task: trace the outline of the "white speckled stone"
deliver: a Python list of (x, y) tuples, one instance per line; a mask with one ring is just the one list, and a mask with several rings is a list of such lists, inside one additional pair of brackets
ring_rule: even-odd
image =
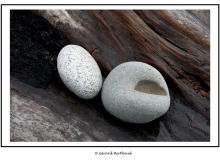
[(136, 124), (146, 123), (156, 119), (166, 113), (169, 108), (170, 104), (170, 98), (168, 88), (166, 83), (163, 77), (158, 70), (151, 66), (145, 63), (139, 62), (127, 62), (120, 65), (113, 69), (107, 77), (103, 85), (102, 90), (101, 96), (103, 104), (106, 110), (113, 115), (121, 120), (132, 123), (138, 123)]
[(59, 54), (57, 60), (57, 66), (59, 74), (62, 80), (69, 90), (70, 90), (74, 93), (81, 98), (85, 99), (89, 99), (93, 98), (100, 92), (102, 85), (102, 79), (101, 72), (96, 62), (92, 56), (91, 57), (90, 53), (80, 46), (76, 45), (68, 45), (63, 48), (62, 49)]

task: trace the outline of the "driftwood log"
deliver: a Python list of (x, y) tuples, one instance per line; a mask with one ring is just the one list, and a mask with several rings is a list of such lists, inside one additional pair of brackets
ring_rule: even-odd
[[(210, 141), (210, 21), (210, 12), (206, 10), (43, 10), (21, 11), (11, 10), (10, 18), (10, 43), (11, 99), (10, 107), (11, 111), (10, 125), (11, 141)], [(90, 52), (100, 67), (104, 79), (117, 65), (129, 61), (140, 61), (151, 65), (159, 70), (167, 82), (171, 98), (171, 104), (167, 113), (161, 117), (147, 124), (137, 125), (122, 122), (109, 115), (104, 109), (101, 101), (100, 94), (92, 100), (82, 100), (69, 91), (62, 82), (58, 74), (56, 66), (56, 58), (61, 48), (68, 44), (78, 44)]]

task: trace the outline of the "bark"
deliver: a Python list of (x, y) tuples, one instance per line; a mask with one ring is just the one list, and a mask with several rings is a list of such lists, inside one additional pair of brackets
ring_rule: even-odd
[[(51, 94), (51, 98), (41, 99), (41, 103), (47, 100), (48, 104), (44, 105), (48, 110), (52, 114), (58, 117), (49, 125), (61, 127), (62, 123), (67, 123), (77, 127), (84, 136), (83, 140), (102, 141), (210, 141), (210, 135), (210, 38), (209, 11), (164, 10), (51, 10), (38, 10), (30, 12), (26, 11), (11, 11), (11, 33), (13, 33), (11, 39), (11, 77), (17, 77), (22, 81), (33, 86), (18, 87), (16, 80), (11, 82), (11, 107), (19, 106), (17, 101), (22, 101), (22, 94), (18, 91), (22, 90), (25, 94), (29, 93), (27, 88), (39, 87), (48, 89), (33, 89), (35, 96), (44, 97)], [(171, 104), (167, 113), (163, 116), (152, 122), (141, 125), (128, 124), (117, 120), (110, 116), (103, 108), (99, 94), (94, 100), (86, 101), (78, 98), (67, 90), (58, 76), (55, 61), (60, 49), (67, 44), (75, 44), (80, 45), (86, 49), (91, 53), (98, 64), (105, 78), (111, 70), (121, 63), (129, 61), (138, 61), (150, 64), (161, 72), (167, 82), (171, 97)], [(26, 122), (24, 126), (12, 125), (18, 121), (11, 118), (11, 135), (16, 131), (31, 125)], [(80, 138), (71, 139), (65, 137), (62, 133), (72, 134), (72, 131), (60, 131), (59, 128), (57, 132), (63, 137), (62, 141), (79, 141)], [(11, 136), (11, 141), (30, 141), (25, 136), (21, 139)], [(33, 108), (31, 114), (42, 110), (42, 103)], [(34, 140), (38, 140), (46, 141), (51, 138), (41, 138), (39, 134)], [(60, 96), (62, 105), (54, 104)], [(53, 89), (64, 94), (55, 96)], [(61, 124), (57, 122), (60, 116), (64, 118)], [(46, 121), (42, 117), (35, 121), (42, 122)], [(26, 109), (31, 108), (30, 104), (26, 102)], [(38, 128), (33, 128), (29, 133), (33, 133)], [(94, 131), (89, 135), (88, 127)], [(104, 136), (99, 136), (94, 133), (100, 132)], [(21, 18), (24, 15), (22, 23), (17, 19)], [(58, 138), (51, 139), (57, 141), (62, 140)], [(33, 49), (27, 53), (27, 48)], [(56, 113), (51, 105), (56, 107)], [(62, 106), (68, 108), (67, 110), (63, 110)], [(62, 115), (69, 114), (71, 118)], [(74, 125), (69, 123), (77, 121)], [(38, 127), (44, 125), (38, 123)], [(24, 132), (20, 132), (20, 138)], [(44, 136), (50, 133), (44, 132)], [(23, 41), (18, 41), (19, 37)], [(30, 29), (30, 33), (26, 31)], [(49, 60), (45, 58), (49, 56)], [(78, 126), (79, 122), (82, 126)], [(12, 97), (17, 96), (17, 99)], [(20, 110), (20, 117), (22, 113)]]

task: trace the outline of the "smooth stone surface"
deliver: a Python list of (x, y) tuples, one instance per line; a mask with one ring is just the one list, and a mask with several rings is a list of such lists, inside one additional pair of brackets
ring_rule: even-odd
[(170, 98), (168, 88), (166, 83), (163, 77), (158, 70), (151, 66), (145, 63), (139, 62), (127, 62), (120, 65), (113, 69), (107, 77), (103, 85), (101, 95), (102, 101), (105, 108), (108, 112), (121, 120), (132, 123), (139, 123), (137, 124), (146, 123), (152, 121), (166, 113), (169, 108), (170, 104)]
[(97, 64), (93, 57), (90, 54), (90, 53), (80, 46), (76, 45), (68, 45), (63, 48), (62, 49), (59, 54), (57, 60), (57, 66), (59, 74), (62, 80), (69, 90), (70, 90), (74, 93), (81, 98), (85, 99), (89, 99), (93, 98), (100, 92), (102, 85), (102, 78), (100, 69)]

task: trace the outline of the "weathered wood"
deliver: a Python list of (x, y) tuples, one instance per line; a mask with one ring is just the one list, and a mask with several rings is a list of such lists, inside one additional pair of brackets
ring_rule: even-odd
[[(34, 25), (30, 27), (45, 33), (47, 38), (41, 38), (42, 34), (37, 34), (36, 39), (32, 39), (30, 43), (37, 42), (36, 43), (37, 49), (40, 45), (42, 49), (49, 52), (48, 56), (52, 56), (55, 59), (59, 51), (51, 48), (56, 43), (51, 43), (53, 35), (57, 35), (55, 39), (63, 43), (57, 44), (59, 49), (66, 44), (70, 43), (80, 45), (87, 49), (94, 57), (101, 69), (104, 77), (115, 67), (120, 64), (127, 61), (139, 61), (147, 63), (158, 69), (164, 77), (169, 87), (171, 98), (171, 105), (169, 111), (162, 117), (150, 123), (142, 125), (133, 125), (121, 122), (108, 115), (101, 104), (100, 95), (95, 99), (91, 101), (82, 100), (71, 94), (62, 83), (56, 71), (56, 63), (54, 60), (50, 66), (54, 67), (46, 84), (50, 84), (60, 92), (68, 93), (64, 97), (80, 104), (82, 113), (76, 120), (80, 122), (85, 120), (92, 127), (98, 127), (106, 137), (102, 139), (95, 138), (90, 140), (108, 141), (110, 139), (116, 141), (210, 141), (210, 127), (209, 123), (210, 119), (210, 49), (209, 21), (209, 11), (200, 11), (152, 10), (114, 10), (89, 10), (85, 11), (81, 10), (35, 10), (34, 13), (45, 18), (48, 22), (44, 21), (38, 16), (30, 14), (40, 25), (48, 27), (44, 30)], [(29, 57), (34, 57), (36, 55), (44, 55), (40, 58), (35, 58), (32, 62), (48, 65), (49, 61), (45, 61), (45, 55), (38, 52), (35, 55), (30, 53)], [(63, 118), (68, 123), (75, 120), (74, 112), (79, 104), (73, 103), (68, 108), (74, 107), (70, 112), (72, 119)], [(13, 65), (11, 76), (31, 77), (28, 72), (19, 73)], [(26, 53), (21, 59), (20, 68), (25, 67), (24, 62), (27, 57)], [(41, 96), (45, 94), (53, 94), (49, 91), (45, 91), (41, 90), (36, 96)], [(42, 78), (49, 73), (36, 71)], [(13, 44), (17, 44), (16, 36), (12, 38)], [(15, 55), (15, 49), (11, 49), (11, 55)], [(12, 56), (11, 61), (16, 62), (16, 59)], [(57, 106), (58, 114), (62, 109)], [(29, 21), (23, 24), (27, 28)], [(86, 136), (87, 130), (81, 130)], [(11, 136), (11, 140), (20, 141)], [(24, 33), (24, 36), (30, 38), (31, 36)], [(66, 107), (66, 99), (62, 100)], [(15, 27), (10, 26), (16, 30), (22, 31)], [(56, 100), (51, 97), (51, 103)], [(83, 112), (84, 110), (88, 111), (89, 115)], [(18, 129), (19, 127), (15, 125), (13, 129)], [(33, 65), (28, 69), (34, 70)], [(44, 106), (51, 109), (49, 104)], [(88, 110), (88, 103), (92, 107)], [(63, 140), (69, 141), (71, 139), (65, 138)], [(39, 37), (43, 42), (37, 41)], [(25, 94), (27, 91), (21, 87)], [(17, 96), (22, 96), (18, 91)], [(27, 17), (28, 13), (22, 13)], [(15, 106), (16, 102), (11, 101)], [(205, 17), (202, 22), (201, 17)], [(40, 122), (44, 119), (38, 119)], [(25, 141), (24, 137), (21, 141)], [(20, 90), (18, 86), (17, 90)]]
[[(11, 118), (10, 122), (11, 126), (11, 141), (135, 141), (150, 140), (154, 141), (156, 138), (147, 133), (143, 134), (139, 133), (135, 134), (139, 130), (132, 131), (132, 129), (138, 127), (133, 125), (129, 126), (119, 122), (119, 123), (109, 115), (107, 113), (101, 105), (100, 100), (86, 101), (79, 98), (69, 91), (67, 90), (59, 90), (54, 86), (50, 85), (46, 90), (32, 87), (13, 78), (11, 78), (11, 98), (10, 102)], [(149, 125), (145, 125), (146, 128)]]

